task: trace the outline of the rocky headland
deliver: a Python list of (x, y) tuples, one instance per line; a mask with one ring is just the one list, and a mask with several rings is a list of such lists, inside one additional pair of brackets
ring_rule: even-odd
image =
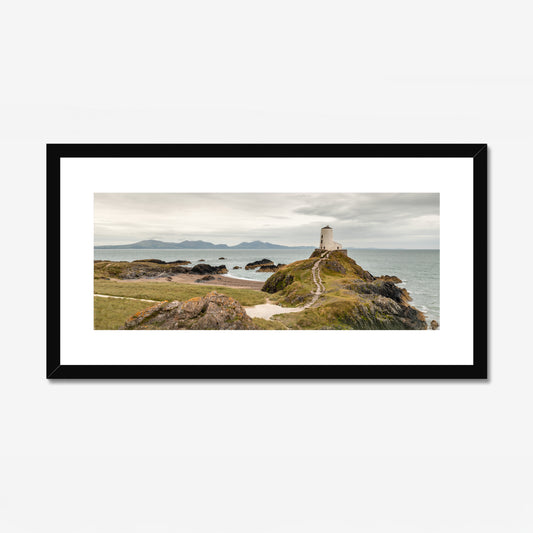
[(309, 259), (300, 261), (284, 266), (270, 277), (265, 283), (262, 290), (272, 295), (272, 301), (283, 306), (304, 306), (303, 312), (280, 315), (276, 318), (290, 329), (400, 329), (422, 330), (428, 328), (424, 314), (410, 305), (411, 298), (406, 290), (395, 285), (401, 282), (396, 276), (386, 276), (376, 277), (357, 264), (354, 260), (340, 252), (314, 252)]

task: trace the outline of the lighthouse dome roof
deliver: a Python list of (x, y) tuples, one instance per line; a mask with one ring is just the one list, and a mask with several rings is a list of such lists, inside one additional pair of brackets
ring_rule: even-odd
[(323, 229), (333, 229), (328, 225), (322, 228)]

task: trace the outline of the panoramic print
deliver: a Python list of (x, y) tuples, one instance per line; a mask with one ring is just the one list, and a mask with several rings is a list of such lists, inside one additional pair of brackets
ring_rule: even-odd
[(440, 328), (439, 286), (440, 258), (440, 210), (439, 193), (196, 193), (94, 193), (94, 329), (103, 330), (435, 330)]

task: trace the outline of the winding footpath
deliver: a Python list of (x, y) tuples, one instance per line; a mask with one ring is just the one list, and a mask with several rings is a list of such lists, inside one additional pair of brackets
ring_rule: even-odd
[(269, 303), (261, 304), (251, 307), (245, 307), (247, 314), (252, 318), (256, 317), (271, 320), (272, 315), (300, 312), (311, 307), (316, 304), (321, 295), (326, 291), (320, 275), (320, 265), (323, 260), (329, 257), (330, 252), (327, 252), (326, 254), (316, 261), (311, 270), (313, 281), (316, 287), (311, 301), (303, 306), (294, 308), (289, 308)]
[(147, 302), (160, 303), (160, 301), (153, 300), (147, 299), (134, 298), (130, 297), (116, 296), (97, 294), (94, 294), (94, 297), (110, 298), (115, 299), (119, 299), (130, 300)]
[(325, 289), (320, 275), (320, 271), (319, 267), (321, 262), (329, 257), (330, 252), (327, 252), (324, 256), (319, 259), (313, 266), (311, 271), (312, 273), (313, 280), (316, 286), (316, 291), (315, 289), (314, 295), (311, 301), (307, 304), (302, 307), (302, 310), (313, 306), (317, 301), (320, 296), (324, 293)]

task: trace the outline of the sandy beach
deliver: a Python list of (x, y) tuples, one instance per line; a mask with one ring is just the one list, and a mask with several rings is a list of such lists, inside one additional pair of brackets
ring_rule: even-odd
[[(261, 290), (265, 282), (260, 281), (239, 279), (221, 275), (213, 275), (214, 279), (207, 281), (203, 281), (197, 284), (200, 285), (209, 285), (256, 290)], [(198, 279), (205, 277), (205, 275), (193, 274), (176, 274), (168, 277), (173, 279), (170, 282), (166, 277), (152, 278), (142, 278), (131, 280), (121, 280), (121, 282), (130, 283), (142, 282), (171, 283), (195, 284)]]
[(300, 307), (294, 308), (284, 307), (274, 304), (273, 304), (268, 301), (268, 303), (245, 307), (246, 312), (250, 317), (255, 318), (261, 318), (265, 319), (270, 320), (272, 316), (279, 314), (294, 313), (303, 311), (305, 307)]

